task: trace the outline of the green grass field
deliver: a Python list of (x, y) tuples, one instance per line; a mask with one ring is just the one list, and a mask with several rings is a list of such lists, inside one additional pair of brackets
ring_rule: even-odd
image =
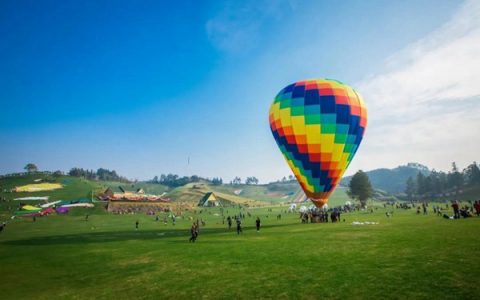
[[(37, 219), (35, 223), (30, 219), (17, 219), (10, 223), (0, 235), (0, 290), (2, 299), (85, 299), (89, 298), (118, 299), (200, 299), (257, 299), (261, 298), (280, 299), (478, 299), (480, 271), (480, 218), (448, 220), (432, 215), (416, 215), (413, 210), (395, 210), (393, 218), (387, 219), (381, 207), (373, 213), (359, 212), (341, 215), (347, 221), (334, 224), (300, 224), (297, 214), (283, 214), (280, 221), (274, 217), (286, 208), (274, 208), (272, 213), (265, 208), (249, 209), (253, 216), (244, 221), (244, 232), (240, 235), (226, 229), (217, 209), (204, 209), (201, 214), (186, 213), (175, 225), (156, 222), (152, 216), (138, 215), (108, 215), (97, 208), (89, 211), (78, 209), (74, 215), (49, 216)], [(206, 222), (195, 245), (188, 243), (190, 222), (189, 217), (203, 218)], [(263, 227), (258, 234), (254, 229), (255, 215), (261, 216)], [(378, 225), (352, 225), (352, 221), (376, 221)], [(134, 222), (140, 220), (140, 230), (135, 231)], [(230, 208), (228, 214), (236, 214), (239, 210)], [(89, 222), (83, 219), (86, 212), (90, 213)]]
[[(156, 222), (153, 216), (139, 215), (108, 215), (105, 210), (105, 204), (99, 202), (94, 209), (75, 208), (67, 215), (54, 215), (38, 218), (35, 223), (31, 218), (15, 218), (0, 234), (0, 293), (0, 299), (84, 299), (88, 298), (119, 299), (162, 299), (166, 298), (189, 299), (194, 298), (217, 299), (233, 298), (308, 299), (330, 298), (337, 299), (476, 299), (480, 293), (478, 283), (480, 275), (480, 218), (448, 220), (432, 215), (416, 215), (414, 210), (395, 210), (393, 218), (387, 218), (382, 203), (371, 202), (368, 207), (377, 207), (373, 213), (358, 212), (341, 215), (345, 222), (333, 224), (301, 224), (297, 213), (285, 214), (286, 207), (254, 208), (247, 209), (253, 216), (244, 220), (244, 233), (238, 235), (223, 224), (219, 208), (199, 209), (184, 213), (174, 227), (170, 220), (166, 226), (162, 220), (166, 213), (160, 216), (160, 222)], [(3, 190), (30, 183), (40, 175), (0, 179), (0, 196), (10, 201), (0, 203), (0, 220), (7, 220), (18, 203), (10, 200), (17, 197), (49, 195), (51, 200), (88, 197), (92, 193), (117, 184), (93, 182), (66, 176), (45, 179), (64, 184), (63, 190), (33, 193), (4, 193)], [(254, 206), (275, 203), (275, 198), (295, 188), (287, 185), (257, 186), (242, 186), (245, 192), (239, 196), (234, 195), (232, 186), (203, 186), (194, 188), (189, 185), (168, 191), (176, 201), (196, 203), (206, 191), (213, 190), (221, 197), (233, 203), (247, 201)], [(201, 218), (206, 221), (196, 244), (188, 243), (191, 219)], [(347, 199), (344, 189), (338, 188), (329, 201), (330, 207), (343, 204)], [(141, 187), (152, 193), (159, 193), (167, 189), (162, 185), (137, 184), (130, 189)], [(261, 217), (263, 227), (258, 234), (254, 229), (254, 216)], [(352, 221), (371, 221), (381, 223), (377, 225), (352, 225)], [(238, 214), (239, 208), (226, 207), (224, 213), (228, 215)], [(138, 219), (141, 228), (136, 232), (134, 225)], [(275, 218), (282, 212), (281, 221)], [(86, 213), (91, 217), (85, 221)]]

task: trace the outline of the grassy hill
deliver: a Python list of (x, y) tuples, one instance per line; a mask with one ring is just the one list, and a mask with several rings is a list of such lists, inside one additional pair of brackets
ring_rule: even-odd
[[(42, 203), (45, 201), (29, 201), (27, 200), (15, 201), (14, 198), (33, 197), (37, 197), (50, 196), (48, 201), (65, 200), (75, 200), (85, 198), (92, 199), (92, 194), (94, 195), (102, 190), (101, 184), (80, 178), (65, 176), (53, 177), (55, 176), (40, 173), (36, 174), (30, 174), (22, 176), (4, 177), (0, 178), (0, 198), (6, 201), (0, 201), (0, 216), (3, 220), (9, 218), (18, 207), (19, 203), (34, 204)], [(44, 182), (53, 182), (62, 184), (63, 188), (49, 191), (27, 192), (10, 192), (10, 190), (16, 187), (35, 183), (39, 178)], [(74, 209), (71, 213), (85, 215), (85, 209)], [(102, 212), (104, 210), (99, 206), (90, 211)]]
[[(141, 182), (127, 184), (118, 182), (92, 181), (81, 178), (66, 176), (55, 177), (39, 173), (22, 176), (17, 176), (0, 178), (0, 196), (10, 201), (16, 198), (34, 196), (50, 196), (49, 201), (62, 200), (70, 200), (82, 198), (91, 198), (104, 191), (108, 187), (112, 188), (115, 192), (120, 192), (120, 187), (127, 191), (135, 191), (141, 187), (147, 194), (161, 194), (166, 193), (166, 197), (168, 197), (174, 202), (188, 203), (195, 206), (205, 193), (212, 191), (227, 205), (238, 204), (252, 206), (260, 206), (277, 204), (290, 202), (297, 198), (302, 198), (302, 192), (299, 186), (295, 181), (275, 183), (264, 185), (210, 185), (204, 182), (192, 183), (173, 189), (161, 184)], [(49, 191), (37, 192), (24, 192), (18, 193), (4, 192), (4, 190), (9, 191), (15, 187), (33, 183), (40, 178), (44, 182), (56, 182), (63, 185), (62, 189)], [(333, 195), (329, 205), (342, 205), (348, 200), (342, 188), (339, 188)], [(14, 201), (10, 203), (10, 211), (17, 207)], [(22, 201), (25, 203), (36, 203), (39, 201)], [(237, 195), (235, 192), (242, 191)]]
[(182, 187), (177, 188), (168, 193), (168, 197), (170, 197), (174, 202), (190, 203), (195, 206), (205, 194), (205, 193), (213, 191), (218, 198), (219, 198), (223, 205), (233, 205), (237, 204), (251, 206), (263, 206), (266, 204), (264, 202), (258, 201), (250, 198), (229, 194), (216, 189), (212, 186), (205, 184), (198, 184), (192, 183), (186, 185)]
[[(49, 175), (38, 173), (40, 174), (30, 174), (22, 176), (4, 177), (0, 179), (0, 196), (10, 200), (16, 198), (34, 196), (49, 196), (51, 200), (65, 200), (81, 198), (91, 198), (92, 191), (95, 193), (101, 189), (101, 185), (97, 182), (90, 181), (85, 179), (68, 176), (62, 176), (56, 177)], [(39, 178), (44, 182), (53, 182), (62, 184), (64, 188), (50, 191), (26, 192), (19, 192), (11, 193), (10, 190), (17, 186), (21, 186), (35, 183)]]
[[(305, 195), (296, 181), (290, 181), (288, 182), (280, 182), (263, 185), (232, 185), (212, 186), (211, 188), (216, 191), (220, 191), (224, 193), (234, 195), (236, 191), (241, 191), (240, 196), (266, 202), (272, 204), (288, 203), (304, 199)], [(346, 193), (346, 188), (339, 186), (334, 192), (329, 200), (329, 207), (344, 205), (346, 201), (350, 201)], [(307, 202), (308, 206), (311, 202)]]

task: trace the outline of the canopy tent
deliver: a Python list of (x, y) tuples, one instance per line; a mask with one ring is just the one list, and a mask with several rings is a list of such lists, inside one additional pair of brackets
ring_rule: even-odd
[(199, 200), (198, 206), (209, 207), (215, 207), (220, 205), (220, 204), (218, 199), (213, 192), (209, 192), (207, 193), (206, 193), (200, 201)]

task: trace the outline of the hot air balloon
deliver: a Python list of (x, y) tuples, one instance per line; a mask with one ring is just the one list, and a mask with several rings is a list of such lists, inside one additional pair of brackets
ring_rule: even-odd
[(351, 87), (338, 81), (330, 79), (315, 79), (300, 81), (287, 86), (279, 92), (270, 108), (269, 117), (270, 128), (278, 146), (305, 193), (319, 209), (328, 202), (329, 197), (336, 187), (353, 158), (363, 138), (367, 123), (367, 109), (360, 95)]

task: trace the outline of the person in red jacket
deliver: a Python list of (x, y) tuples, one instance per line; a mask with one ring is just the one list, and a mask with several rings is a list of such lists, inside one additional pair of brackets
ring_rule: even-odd
[(459, 206), (457, 201), (453, 201), (452, 205), (451, 205), (454, 211), (454, 217), (455, 219), (459, 219), (460, 217), (459, 210)]
[(475, 201), (474, 206), (475, 211), (477, 216), (480, 216), (480, 200), (476, 200), (478, 201)]

